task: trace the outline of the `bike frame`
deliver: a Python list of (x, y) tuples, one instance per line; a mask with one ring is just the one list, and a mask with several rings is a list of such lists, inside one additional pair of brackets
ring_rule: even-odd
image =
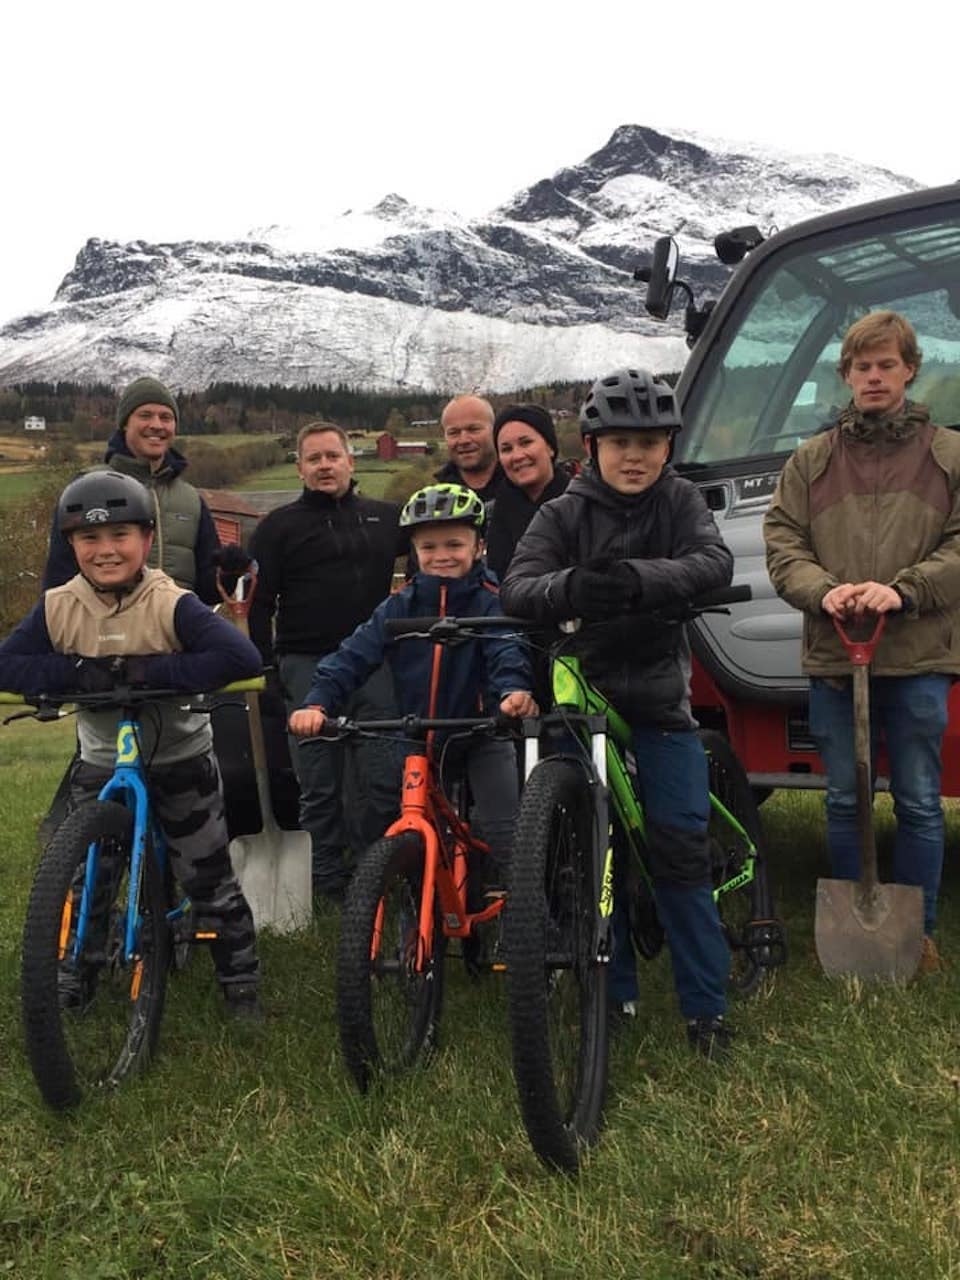
[[(152, 841), (154, 854), (161, 870), (165, 875), (167, 860), (165, 839), (152, 814), (136, 729), (136, 722), (125, 709), (117, 728), (114, 772), (99, 792), (98, 800), (119, 802), (133, 813), (133, 835), (131, 849), (127, 907), (124, 931), (124, 964), (136, 961), (142, 918), (138, 907), (148, 835)], [(79, 904), (72, 958), (77, 959), (83, 950), (99, 869), (98, 845), (92, 842), (88, 850), (81, 900)], [(167, 914), (170, 921), (182, 916), (188, 905), (186, 901)]]
[[(619, 713), (588, 680), (577, 657), (564, 655), (554, 657), (551, 669), (555, 713), (574, 712), (564, 718), (586, 738), (589, 734), (593, 764), (599, 779), (609, 790), (611, 805), (640, 871), (649, 886), (650, 880), (641, 852), (645, 837), (644, 812), (631, 781), (632, 744), (629, 726)], [(742, 868), (736, 876), (713, 889), (715, 901), (753, 881), (757, 852), (755, 843), (739, 821), (716, 796), (710, 793), (710, 805), (744, 841), (747, 850)], [(598, 907), (601, 917), (608, 919), (612, 911), (612, 846), (608, 840)]]
[[(440, 900), (444, 936), (463, 938), (471, 936), (475, 926), (493, 919), (503, 910), (504, 899), (497, 899), (477, 913), (467, 910), (467, 879), (471, 853), (489, 853), (488, 845), (472, 834), (466, 821), (458, 815), (444, 793), (436, 777), (436, 769), (428, 755), (417, 752), (408, 754), (404, 763), (399, 818), (384, 832), (387, 837), (411, 831), (420, 835), (424, 842), (424, 869), (418, 928), (417, 971), (432, 959), (434, 895)], [(370, 959), (376, 958), (382, 933), (383, 903), (377, 911)]]

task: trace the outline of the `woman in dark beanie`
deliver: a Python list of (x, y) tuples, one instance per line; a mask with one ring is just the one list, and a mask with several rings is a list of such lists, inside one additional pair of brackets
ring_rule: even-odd
[(488, 530), (486, 558), (488, 565), (502, 580), (517, 544), (541, 504), (561, 494), (567, 487), (570, 477), (556, 466), (558, 443), (552, 417), (546, 409), (536, 404), (514, 404), (506, 407), (496, 416), (493, 429), (494, 439), (506, 481), (501, 487), (495, 500)]
[[(123, 390), (118, 405), (115, 431), (108, 442), (104, 460), (97, 469), (109, 468), (132, 476), (150, 489), (156, 503), (157, 533), (148, 563), (163, 570), (182, 587), (192, 590), (207, 604), (218, 603), (214, 555), (220, 544), (211, 514), (197, 490), (182, 477), (188, 461), (173, 445), (179, 419), (177, 401), (162, 383), (151, 377), (140, 377)], [(55, 518), (42, 585), (44, 590), (66, 583), (78, 570), (70, 545), (59, 531)]]

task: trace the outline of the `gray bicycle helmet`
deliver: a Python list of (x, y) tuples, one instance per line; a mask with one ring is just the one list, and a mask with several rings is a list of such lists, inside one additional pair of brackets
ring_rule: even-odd
[(60, 496), (57, 511), (58, 526), (61, 533), (65, 534), (79, 529), (119, 523), (133, 523), (152, 528), (155, 522), (154, 502), (148, 490), (133, 477), (111, 470), (99, 470), (85, 473), (69, 483)]
[(672, 434), (682, 428), (682, 421), (673, 389), (667, 382), (655, 378), (645, 370), (622, 369), (595, 382), (580, 410), (580, 429), (582, 437), (591, 437), (609, 431), (663, 430)]
[(413, 493), (402, 509), (399, 520), (400, 527), (415, 527), (420, 525), (450, 522), (468, 523), (478, 530), (482, 530), (485, 518), (485, 505), (475, 492), (465, 486), (449, 483), (442, 483), (425, 487)]

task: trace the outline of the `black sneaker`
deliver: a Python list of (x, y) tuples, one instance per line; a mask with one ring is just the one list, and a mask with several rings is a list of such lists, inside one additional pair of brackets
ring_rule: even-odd
[(624, 1001), (609, 1001), (608, 1006), (608, 1026), (612, 1035), (617, 1035), (636, 1025), (638, 1014), (638, 1006), (636, 1000), (628, 1000)]
[(98, 975), (96, 969), (86, 966), (80, 970), (63, 966), (57, 972), (58, 1003), (61, 1010), (82, 1014), (92, 1003), (95, 995)]
[(726, 1025), (722, 1015), (692, 1019), (687, 1021), (687, 1038), (691, 1048), (710, 1060), (717, 1061), (725, 1057), (730, 1049), (734, 1032)]
[(223, 985), (223, 991), (227, 1016), (233, 1020), (255, 1023), (261, 1023), (264, 1019), (264, 1012), (259, 998), (258, 987), (255, 983), (228, 983)]

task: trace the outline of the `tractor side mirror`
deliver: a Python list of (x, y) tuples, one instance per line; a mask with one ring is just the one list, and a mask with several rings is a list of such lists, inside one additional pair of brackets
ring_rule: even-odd
[(657, 238), (654, 247), (645, 302), (645, 308), (650, 315), (661, 320), (666, 319), (670, 311), (679, 262), (679, 251), (676, 241), (670, 236)]

